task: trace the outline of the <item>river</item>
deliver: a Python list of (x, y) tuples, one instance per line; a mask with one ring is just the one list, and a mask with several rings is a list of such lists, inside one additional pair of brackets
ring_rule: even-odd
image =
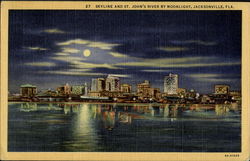
[(223, 105), (215, 105), (215, 109), (211, 110), (187, 110), (186, 106), (177, 104), (173, 105), (141, 104), (106, 104), (84, 103), (9, 103), (8, 112), (8, 151), (13, 152), (241, 152), (241, 113), (236, 109), (230, 109)]

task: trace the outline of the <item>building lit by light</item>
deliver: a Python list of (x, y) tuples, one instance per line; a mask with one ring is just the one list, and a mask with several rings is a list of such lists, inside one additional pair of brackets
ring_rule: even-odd
[(94, 92), (100, 92), (105, 90), (105, 79), (103, 78), (94, 78), (93, 80), (92, 78), (91, 87), (91, 91)]
[(97, 79), (93, 78), (91, 82), (91, 92), (94, 91), (92, 92), (97, 91)]
[(71, 88), (69, 84), (67, 82), (66, 84), (57, 88), (57, 91), (59, 95), (64, 95), (71, 94)]
[(184, 98), (186, 96), (187, 92), (188, 91), (184, 88), (178, 88), (177, 91), (178, 96), (181, 96), (179, 97)]
[(131, 93), (132, 86), (128, 84), (122, 84), (121, 87), (121, 92), (126, 93)]
[(114, 76), (112, 75), (108, 75), (108, 77), (106, 79), (106, 88), (105, 86), (106, 91), (112, 91), (110, 92), (120, 91), (120, 81), (119, 77)]
[(164, 93), (171, 94), (169, 95), (173, 94), (177, 94), (178, 86), (178, 75), (176, 74), (172, 74), (170, 73), (169, 75), (164, 77)]
[(24, 84), (26, 85), (21, 85), (20, 88), (20, 92), (21, 96), (26, 97), (31, 97), (36, 95), (37, 93), (37, 87), (33, 85), (29, 84)]
[(150, 97), (150, 92), (151, 94), (150, 87), (151, 89), (150, 85), (150, 82), (147, 80), (146, 80), (142, 83), (137, 84), (137, 95), (140, 97)]
[(219, 85), (215, 85), (214, 88), (214, 97), (215, 103), (225, 103), (231, 100), (232, 96), (230, 96), (230, 86), (228, 85), (221, 84)]
[(87, 93), (87, 84), (86, 83), (82, 85), (72, 85), (71, 90), (71, 94), (78, 95), (86, 95)]
[(229, 89), (231, 88), (227, 85), (215, 85), (214, 91), (215, 89), (215, 94), (229, 94)]

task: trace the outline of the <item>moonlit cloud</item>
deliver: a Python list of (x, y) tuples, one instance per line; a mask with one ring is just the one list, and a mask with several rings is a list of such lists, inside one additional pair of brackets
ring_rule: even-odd
[(84, 58), (80, 57), (66, 56), (52, 56), (54, 57), (50, 57), (50, 59), (55, 60), (66, 62), (69, 62), (80, 61), (87, 60)]
[(168, 52), (176, 52), (190, 50), (188, 48), (184, 47), (161, 47), (158, 49)]
[(144, 70), (140, 70), (143, 72), (160, 72), (158, 73), (163, 72), (170, 72), (172, 70), (168, 70), (156, 69), (148, 69)]
[(186, 40), (182, 41), (178, 40), (173, 40), (175, 41), (171, 41), (172, 43), (179, 44), (195, 44), (207, 46), (213, 46), (217, 44), (217, 42), (209, 41), (195, 40)]
[(109, 52), (108, 54), (112, 55), (113, 57), (120, 58), (127, 58), (128, 56), (127, 55), (116, 52)]
[[(214, 73), (210, 74), (209, 73), (207, 74), (185, 74), (186, 77), (189, 77), (195, 79), (196, 81), (209, 82), (231, 82), (238, 79), (237, 77), (238, 77), (237, 75), (227, 74), (212, 74)], [(233, 76), (235, 77), (232, 77)]]
[(89, 47), (98, 48), (104, 50), (110, 50), (114, 48), (115, 46), (119, 46), (119, 44), (114, 44), (99, 42), (92, 42), (86, 45)]
[(217, 60), (214, 58), (216, 57), (183, 57), (179, 58), (173, 58), (155, 59), (139, 59), (142, 61), (127, 62), (117, 63), (113, 65), (120, 66), (129, 66), (148, 67), (156, 67), (175, 68), (182, 68), (199, 67), (203, 67), (222, 66), (226, 66), (239, 65), (242, 63), (238, 62), (224, 62), (212, 63), (211, 61)]
[(26, 49), (31, 50), (35, 50), (38, 51), (36, 50), (41, 51), (49, 50), (47, 48), (37, 47), (23, 47)]
[(56, 28), (52, 28), (54, 29), (47, 29), (43, 30), (43, 32), (51, 34), (65, 34), (66, 32)]
[(56, 66), (56, 64), (51, 62), (31, 62), (29, 63), (24, 63), (24, 65), (28, 66), (41, 67), (51, 67)]
[(90, 43), (90, 41), (81, 39), (73, 39), (75, 40), (70, 40), (63, 42), (57, 43), (57, 45), (61, 46), (65, 46), (75, 44), (86, 44)]
[(205, 81), (203, 82), (224, 82), (222, 83), (227, 82), (231, 82), (237, 80), (237, 78), (230, 78), (226, 79), (220, 78), (208, 78), (203, 80)]
[[(114, 65), (121, 66), (133, 66), (150, 67), (177, 67), (181, 64), (177, 64), (178, 63), (188, 63), (196, 61), (206, 60), (209, 59), (214, 59), (211, 57), (182, 57), (180, 58), (164, 58), (146, 59), (139, 59), (136, 61), (127, 62), (117, 63)], [(186, 64), (187, 65), (192, 65), (190, 64)], [(184, 64), (182, 64), (183, 66)]]
[(108, 74), (116, 77), (126, 78), (130, 78), (131, 76), (132, 75), (120, 74)]
[(86, 69), (86, 68), (84, 69), (80, 68), (82, 69), (78, 68), (77, 68), (75, 69), (69, 69), (66, 71), (73, 72), (88, 72), (93, 70), (91, 69)]
[(97, 48), (104, 50), (111, 50), (115, 47), (121, 45), (119, 44), (110, 43), (95, 41), (80, 39), (72, 39), (74, 40), (63, 41), (65, 42), (61, 42), (55, 43), (59, 46), (66, 46), (74, 44), (83, 45), (86, 47)]
[(69, 56), (71, 54), (61, 52), (60, 53), (56, 53), (53, 55), (60, 56)]
[(36, 73), (43, 74), (49, 74), (58, 75), (62, 75), (77, 76), (98, 76), (105, 75), (107, 74), (99, 73), (95, 73), (81, 72), (65, 71), (41, 71)]
[(65, 53), (79, 53), (80, 51), (80, 50), (73, 48), (62, 48), (62, 52)]
[(85, 62), (75, 61), (76, 62), (72, 62), (70, 66), (76, 68), (100, 68), (115, 69), (122, 69), (124, 68), (113, 66), (115, 65), (109, 64), (103, 64), (89, 63)]
[(221, 74), (185, 74), (185, 76), (195, 78), (209, 78), (220, 77), (223, 75)]

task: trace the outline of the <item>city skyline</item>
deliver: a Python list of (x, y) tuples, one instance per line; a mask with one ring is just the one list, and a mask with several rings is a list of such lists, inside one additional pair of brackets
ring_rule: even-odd
[(9, 90), (12, 92), (18, 92), (20, 85), (28, 83), (36, 85), (42, 89), (55, 88), (59, 85), (67, 83), (72, 84), (78, 84), (86, 82), (90, 85), (92, 78), (100, 78), (105, 77), (109, 74), (115, 75), (121, 78), (121, 83), (127, 83), (133, 86), (146, 80), (150, 81), (153, 87), (160, 88), (163, 92), (164, 77), (169, 73), (174, 73), (179, 75), (178, 86), (181, 88), (194, 89), (202, 93), (212, 93), (215, 84), (228, 84), (234, 90), (241, 90), (241, 11), (125, 11), (39, 11), (10, 11), (9, 72)]
[[(125, 82), (121, 83), (120, 81), (122, 81), (120, 78), (115, 75), (107, 75), (106, 77), (102, 77), (94, 78), (91, 79), (91, 82), (83, 82), (76, 84), (70, 84), (67, 82), (63, 84), (57, 84), (57, 86), (53, 88), (40, 89), (39, 86), (37, 86), (33, 84), (23, 84), (19, 86), (19, 89), (24, 86), (34, 87), (37, 88), (38, 93), (41, 93), (49, 91), (58, 91), (59, 88), (67, 86), (69, 91), (80, 90), (78, 89), (73, 89), (76, 88), (83, 87), (85, 88), (85, 92), (101, 92), (105, 91), (114, 92), (122, 92), (123, 90), (123, 86), (130, 86), (130, 92), (127, 93), (138, 93), (138, 85), (141, 84), (145, 84), (145, 81), (149, 86), (150, 87), (152, 85), (150, 81), (146, 80), (137, 84), (132, 85)], [(179, 86), (178, 82), (179, 74), (170, 73), (167, 75), (165, 75), (164, 79), (164, 83), (161, 88), (156, 88), (153, 86), (150, 88), (155, 89), (159, 89), (159, 91), (163, 94), (176, 95), (180, 94), (177, 90), (182, 90), (195, 92), (201, 94), (212, 94), (216, 93), (216, 88), (221, 86), (223, 87), (227, 85), (228, 89), (232, 87), (231, 86), (227, 84), (214, 84), (213, 88), (211, 93), (200, 93), (199, 90), (195, 89), (188, 89), (180, 87)], [(241, 90), (230, 90), (236, 92), (241, 92)], [(114, 81), (118, 79), (118, 82)]]

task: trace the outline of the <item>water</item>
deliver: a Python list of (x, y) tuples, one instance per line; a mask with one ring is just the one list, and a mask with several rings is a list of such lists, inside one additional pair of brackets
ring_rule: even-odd
[(182, 110), (188, 108), (184, 105), (170, 105), (130, 104), (89, 104), (83, 103), (79, 104), (59, 103), (61, 104), (31, 103), (9, 103), (8, 140), (8, 151), (13, 152), (109, 152), (241, 152), (241, 113), (237, 110), (231, 109), (224, 105), (216, 105), (215, 110), (200, 110), (198, 107), (195, 111), (186, 110)]

